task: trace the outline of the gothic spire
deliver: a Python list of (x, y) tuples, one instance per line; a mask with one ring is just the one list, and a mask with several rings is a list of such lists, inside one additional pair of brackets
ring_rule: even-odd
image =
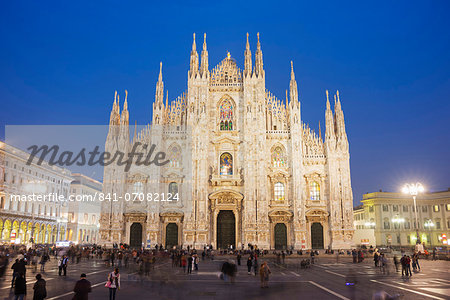
[(293, 66), (293, 61), (291, 61), (291, 71), (290, 90), (290, 99), (295, 105), (298, 101), (298, 92), (297, 83), (295, 79), (295, 76)]
[(199, 67), (198, 54), (196, 48), (195, 37), (195, 33), (193, 33), (193, 41), (191, 54), (190, 59), (190, 73), (189, 71), (190, 77), (191, 77), (195, 76), (198, 72)]
[(129, 114), (128, 110), (127, 97), (128, 93), (126, 89), (125, 92), (125, 99), (123, 107), (123, 110), (121, 116), (121, 124), (128, 125), (129, 119)]
[(328, 90), (326, 90), (326, 98), (327, 96), (326, 108), (325, 119), (326, 123), (325, 136), (325, 140), (329, 140), (334, 139), (335, 135), (335, 128), (334, 123), (333, 114), (330, 107), (329, 96)]
[(339, 92), (338, 89), (335, 96), (335, 100), (337, 97), (337, 100), (335, 106), (335, 116), (336, 128), (337, 136), (341, 139), (346, 139), (345, 124), (343, 112), (341, 106), (340, 98), (339, 96)]
[(204, 38), (203, 49), (201, 55), (201, 61), (200, 74), (205, 78), (208, 72), (208, 55), (206, 39), (206, 33), (204, 33)]
[(160, 62), (160, 70), (157, 84), (156, 84), (155, 103), (157, 106), (161, 107), (163, 103), (164, 93), (164, 84), (162, 78), (162, 62)]
[(260, 43), (259, 36), (259, 31), (257, 34), (257, 49), (255, 53), (255, 72), (256, 76), (261, 77), (259, 76), (264, 76), (263, 63), (263, 57)]
[(252, 63), (251, 52), (249, 42), (249, 35), (247, 32), (246, 49), (244, 55), (245, 56), (244, 69), (244, 75), (251, 75), (252, 69)]

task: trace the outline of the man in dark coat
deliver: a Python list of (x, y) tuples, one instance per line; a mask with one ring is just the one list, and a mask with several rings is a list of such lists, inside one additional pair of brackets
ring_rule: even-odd
[(42, 278), (41, 274), (37, 274), (36, 276), (36, 280), (37, 280), (34, 285), (33, 288), (34, 291), (33, 300), (42, 300), (46, 298), (47, 296), (46, 285), (46, 281), (43, 279)]
[(82, 273), (80, 277), (80, 280), (76, 282), (73, 292), (74, 290), (75, 294), (73, 298), (75, 300), (87, 300), (88, 298), (88, 293), (92, 292), (91, 284), (86, 278), (86, 274)]
[(24, 298), (25, 298), (27, 290), (26, 284), (26, 280), (23, 273), (21, 271), (17, 276), (15, 281), (14, 292), (14, 293), (16, 297), (15, 299), (19, 299), (21, 300)]

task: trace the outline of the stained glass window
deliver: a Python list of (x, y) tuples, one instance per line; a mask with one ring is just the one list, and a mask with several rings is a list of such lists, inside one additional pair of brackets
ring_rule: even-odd
[(283, 183), (279, 182), (276, 182), (274, 186), (274, 191), (275, 201), (284, 201), (285, 195), (285, 187)]
[(219, 108), (220, 116), (220, 130), (233, 130), (233, 106), (230, 100), (226, 99), (227, 100), (222, 101)]
[(180, 167), (181, 157), (181, 150), (179, 146), (177, 145), (172, 145), (169, 150), (168, 156), (169, 162), (170, 160), (169, 166), (172, 167), (176, 168)]
[(220, 156), (220, 175), (232, 175), (233, 173), (233, 159), (231, 154), (226, 152)]
[(312, 181), (310, 185), (310, 199), (313, 200), (320, 200), (320, 186), (316, 181)]
[(286, 162), (285, 163), (285, 158), (284, 153), (281, 147), (276, 147), (273, 152), (272, 155), (272, 159), (273, 167), (284, 167)]

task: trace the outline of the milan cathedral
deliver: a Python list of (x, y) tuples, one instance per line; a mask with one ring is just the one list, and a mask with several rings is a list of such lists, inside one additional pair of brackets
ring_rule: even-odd
[[(106, 141), (106, 150), (113, 153), (118, 150), (128, 153), (131, 149), (153, 144), (165, 149), (169, 163), (163, 166), (134, 165), (125, 173), (123, 166), (113, 165), (105, 166), (103, 193), (121, 195), (121, 200), (114, 202), (103, 201), (100, 222), (101, 244), (125, 243), (135, 247), (152, 247), (156, 245), (201, 248), (207, 245), (222, 249), (231, 247), (239, 249), (253, 245), (261, 249), (347, 249), (351, 247), (353, 234), (353, 201), (349, 162), (349, 149), (339, 91), (334, 96), (334, 111), (332, 110), (327, 90), (325, 106), (325, 135), (317, 134), (302, 121), (300, 100), (292, 61), (289, 90), (284, 101), (279, 99), (266, 88), (262, 51), (258, 32), (256, 49), (253, 62), (248, 33), (244, 55), (244, 69), (240, 69), (230, 53), (214, 68), (210, 69), (205, 35), (200, 58), (197, 50), (195, 35), (190, 56), (190, 66), (187, 76), (187, 91), (170, 103), (165, 95), (161, 64), (154, 102), (151, 124), (130, 135), (128, 104), (126, 98), (121, 112), (118, 95), (114, 100), (110, 118), (110, 128)], [(153, 193), (177, 195), (179, 201), (125, 201), (125, 193)], [(142, 148), (143, 153), (150, 150)]]

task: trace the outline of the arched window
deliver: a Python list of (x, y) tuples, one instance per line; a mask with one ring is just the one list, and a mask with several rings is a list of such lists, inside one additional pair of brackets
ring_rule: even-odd
[(175, 196), (178, 192), (178, 184), (175, 182), (170, 182), (169, 184), (168, 193), (172, 195), (169, 196), (172, 198), (176, 197)]
[(229, 130), (233, 130), (233, 105), (231, 101), (227, 99), (226, 99), (221, 102), (221, 103), (219, 107), (220, 118), (220, 130), (224, 130), (225, 131)]
[(220, 175), (232, 175), (233, 173), (233, 159), (231, 154), (227, 152), (224, 152), (220, 157)]
[(285, 197), (285, 187), (283, 183), (279, 182), (276, 182), (274, 186), (274, 191), (275, 201), (284, 201)]
[(174, 144), (169, 149), (168, 158), (170, 162), (169, 165), (170, 167), (179, 168), (181, 164), (181, 149), (178, 145)]
[(133, 193), (137, 193), (139, 194), (143, 193), (143, 183), (139, 181), (137, 182), (135, 182), (133, 186)]
[(272, 163), (273, 167), (284, 167), (286, 163), (284, 152), (282, 148), (278, 146), (273, 150), (272, 155)]
[(320, 186), (316, 181), (312, 181), (310, 185), (310, 199), (313, 200), (320, 200)]

